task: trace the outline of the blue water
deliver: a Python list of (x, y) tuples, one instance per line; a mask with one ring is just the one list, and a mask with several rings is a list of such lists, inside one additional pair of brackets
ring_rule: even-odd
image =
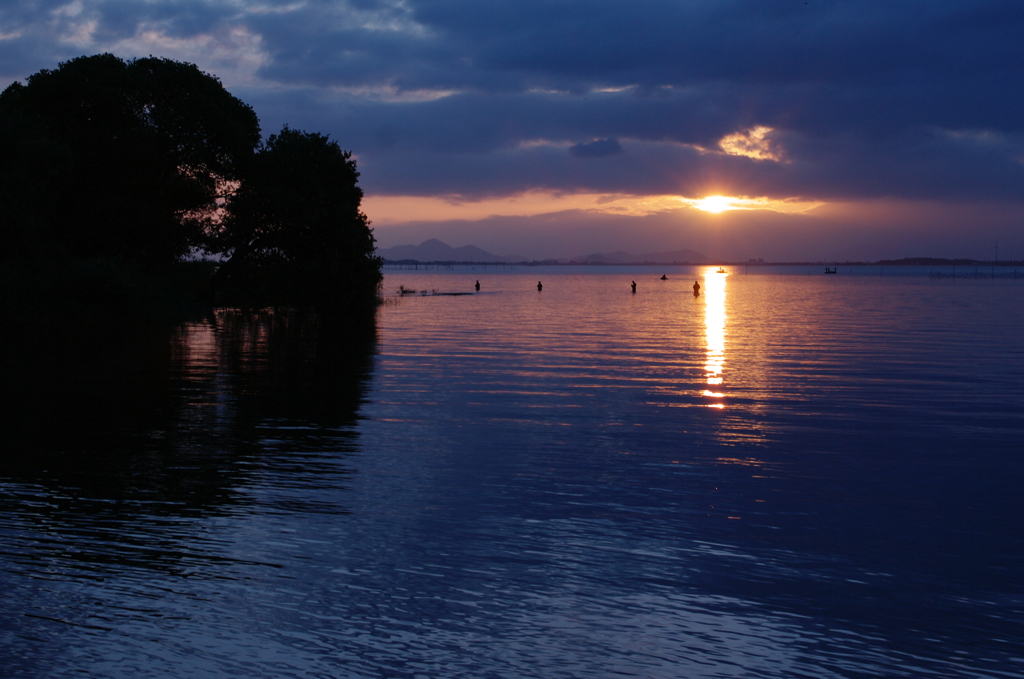
[(125, 676), (406, 677), (1024, 677), (1024, 306), (1024, 279), (931, 279), (921, 269), (823, 276), (816, 271), (666, 267), (667, 282), (647, 267), (465, 267), (442, 271), (389, 270), (375, 331), (330, 333), (294, 315), (226, 313), (173, 331), (59, 344), (56, 366), (31, 363), (7, 382), (0, 488), (0, 665), (3, 677)]

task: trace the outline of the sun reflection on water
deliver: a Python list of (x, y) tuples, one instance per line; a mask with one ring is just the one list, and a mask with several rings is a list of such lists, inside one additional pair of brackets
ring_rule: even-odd
[[(719, 390), (724, 381), (723, 373), (725, 365), (726, 325), (726, 309), (725, 311), (727, 273), (718, 273), (714, 268), (709, 268), (704, 271), (705, 330), (707, 347), (707, 358), (705, 364), (705, 378), (707, 385), (713, 385), (719, 389), (706, 389), (701, 393), (704, 397), (712, 399), (722, 399), (726, 395)], [(724, 404), (718, 401), (706, 405), (716, 408), (724, 408)]]

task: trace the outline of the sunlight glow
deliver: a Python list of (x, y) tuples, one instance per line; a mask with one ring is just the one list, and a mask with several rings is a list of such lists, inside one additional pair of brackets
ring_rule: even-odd
[(643, 216), (679, 210), (687, 206), (687, 199), (675, 195), (643, 196), (624, 194), (585, 193), (571, 194), (553, 191), (532, 191), (502, 196), (475, 199), (471, 197), (447, 195), (435, 196), (403, 196), (369, 195), (363, 199), (363, 208), (377, 226), (410, 221), (478, 220), (498, 216), (530, 216), (569, 211), (578, 211), (626, 216)]
[[(725, 363), (726, 331), (726, 285), (728, 274), (719, 274), (715, 268), (706, 268), (704, 272), (704, 287), (702, 291), (705, 304), (705, 327), (707, 350), (707, 356), (705, 366), (705, 380), (708, 385), (722, 385), (724, 381), (723, 374)], [(701, 395), (707, 398), (721, 399), (726, 395), (722, 392), (705, 389)], [(716, 403), (709, 406), (723, 408), (724, 404)]]
[[(578, 193), (573, 194), (549, 190), (539, 190), (486, 198), (452, 195), (426, 196), (409, 196), (367, 195), (363, 201), (363, 209), (377, 226), (407, 222), (459, 220), (480, 220), (498, 216), (531, 216), (572, 211), (635, 217), (666, 213), (691, 208), (714, 214), (734, 210), (767, 210), (788, 214), (802, 213), (825, 204), (792, 198), (776, 199), (766, 197), (726, 196), (715, 195), (703, 198), (693, 198), (677, 195), (655, 195), (647, 196), (624, 194)], [(706, 210), (705, 204), (715, 209)]]
[(750, 209), (743, 206), (738, 199), (719, 195), (713, 195), (702, 199), (694, 200), (690, 203), (692, 206), (704, 211), (717, 214), (728, 210), (743, 209)]
[(767, 210), (787, 214), (795, 214), (805, 212), (821, 206), (823, 202), (808, 201), (797, 199), (774, 199), (766, 197), (757, 197), (712, 195), (702, 198), (679, 198), (680, 202), (697, 209), (714, 214), (735, 210)]

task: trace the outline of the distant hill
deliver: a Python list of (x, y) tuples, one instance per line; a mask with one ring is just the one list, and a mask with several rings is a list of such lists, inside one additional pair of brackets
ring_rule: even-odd
[(666, 264), (681, 263), (700, 264), (709, 262), (710, 258), (703, 254), (692, 250), (685, 249), (665, 252), (648, 253), (637, 255), (622, 251), (606, 253), (597, 253), (575, 257), (573, 261), (584, 263), (628, 264), (639, 263), (649, 263)]
[(377, 254), (387, 261), (395, 261), (412, 260), (422, 262), (472, 262), (495, 263), (510, 261), (506, 258), (498, 256), (477, 247), (470, 245), (454, 248), (437, 239), (430, 239), (418, 245), (401, 245), (378, 250)]

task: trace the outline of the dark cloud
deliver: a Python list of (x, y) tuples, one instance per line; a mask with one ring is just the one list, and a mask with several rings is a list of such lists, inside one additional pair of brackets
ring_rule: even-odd
[(226, 2), (211, 2), (207, 0), (166, 0), (156, 3), (141, 3), (134, 0), (106, 0), (95, 4), (98, 39), (123, 39), (133, 37), (141, 26), (149, 30), (157, 30), (171, 38), (185, 39), (200, 35), (214, 33), (226, 22), (239, 18), (238, 7)]
[(675, 194), (694, 196), (712, 194), (789, 197), (829, 201), (896, 197), (918, 199), (1019, 200), (1024, 186), (1024, 166), (1013, 158), (1007, 147), (1021, 148), (1021, 140), (992, 143), (921, 134), (887, 140), (887, 144), (866, 146), (858, 139), (800, 140), (800, 159), (785, 164), (702, 152), (680, 145), (624, 142), (625, 152), (612, 163), (579, 163), (558, 147), (541, 146), (486, 154), (457, 154), (387, 153), (368, 155), (359, 159), (365, 187), (372, 192), (414, 195), (457, 194), (475, 198), (542, 189), (590, 192), (621, 192), (637, 194)]
[[(1018, 3), (908, 2), (765, 2), (758, 0), (711, 3), (667, 3), (660, 1), (585, 0), (494, 2), (413, 0), (398, 5), (377, 4), (367, 15), (337, 10), (338, 5), (315, 4), (305, 11), (267, 17), (258, 25), (275, 60), (267, 72), (292, 82), (347, 84), (360, 81), (365, 73), (345, 68), (346, 59), (324, 59), (324, 55), (370, 57), (376, 77), (388, 77), (411, 89), (436, 86), (440, 80), (450, 87), (500, 91), (541, 87), (580, 92), (601, 86), (686, 87), (699, 83), (722, 82), (777, 85), (842, 83), (875, 86), (911, 81), (937, 73), (963, 81), (983, 73), (1003, 73), (1014, 77), (1023, 49), (1013, 37), (1024, 23)], [(392, 23), (396, 30), (367, 30), (357, 25), (360, 20), (377, 26)]]
[(585, 143), (576, 144), (569, 148), (570, 155), (579, 158), (594, 158), (615, 155), (623, 153), (623, 148), (618, 139), (612, 138), (607, 138)]
[[(827, 200), (897, 197), (911, 199), (1020, 200), (1024, 193), (1024, 6), (1017, 0), (812, 0), (726, 0), (719, 2), (666, 2), (659, 0), (372, 0), (238, 3), (219, 0), (178, 0), (144, 3), (129, 0), (11, 0), (0, 6), (0, 69), (11, 81), (78, 54), (95, 52), (148, 44), (139, 36), (156, 31), (168, 44), (196, 46), (199, 65), (210, 72), (230, 57), (234, 32), (254, 36), (262, 56), (256, 80), (232, 91), (255, 105), (269, 133), (284, 124), (327, 132), (357, 153), (367, 190), (385, 194), (490, 196), (531, 189), (697, 194), (706, 190), (752, 195), (795, 196)], [(727, 134), (757, 126), (768, 126), (780, 161), (725, 156), (717, 144)], [(612, 162), (579, 162), (614, 154)]]
[[(650, 103), (627, 92), (584, 98), (550, 94), (506, 95), (464, 94), (424, 103), (361, 103), (342, 106), (307, 89), (298, 106), (295, 91), (284, 97), (247, 97), (260, 111), (268, 131), (283, 124), (331, 131), (335, 138), (358, 155), (364, 185), (370, 192), (408, 195), (458, 194), (470, 197), (492, 196), (533, 189), (696, 195), (708, 191), (759, 196), (786, 196), (831, 200), (896, 196), (907, 198), (1019, 199), (1024, 193), (1024, 135), (980, 130), (952, 131), (934, 126), (905, 126), (903, 130), (816, 130), (781, 129), (770, 136), (783, 155), (780, 162), (725, 155), (718, 150), (717, 139), (749, 122), (738, 115), (715, 117), (708, 96), (691, 105), (682, 97), (661, 98)], [(593, 150), (623, 148), (612, 163), (582, 163), (566, 150), (566, 141), (588, 136), (602, 139)], [(718, 101), (731, 101), (734, 93), (720, 93)]]

